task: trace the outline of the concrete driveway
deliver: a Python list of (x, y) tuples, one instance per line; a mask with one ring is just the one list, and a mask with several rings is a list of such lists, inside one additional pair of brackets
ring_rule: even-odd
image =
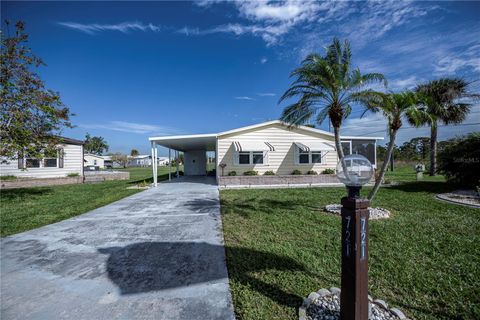
[(191, 181), (183, 179), (176, 182), (166, 183), (71, 219), (6, 238), (1, 240), (1, 319), (229, 319), (234, 319), (234, 315), (228, 283), (220, 215), (219, 194), (213, 179), (199, 178)]

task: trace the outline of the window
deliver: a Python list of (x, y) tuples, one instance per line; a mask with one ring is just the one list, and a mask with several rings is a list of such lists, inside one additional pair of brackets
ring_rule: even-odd
[(236, 163), (240, 165), (259, 165), (266, 164), (266, 154), (262, 151), (242, 151), (237, 153)]
[(263, 164), (263, 152), (253, 152), (252, 154), (253, 164)]
[(341, 144), (344, 154), (345, 155), (350, 155), (352, 152), (352, 142), (350, 141), (342, 141)]
[(297, 156), (296, 163), (299, 164), (321, 164), (322, 162), (322, 151), (305, 151), (299, 148), (297, 148)]
[(29, 158), (25, 159), (26, 168), (39, 168), (40, 166), (40, 161), (41, 160), (32, 158)]
[(239, 156), (238, 154), (239, 159), (238, 163), (241, 164), (250, 164), (250, 153), (248, 152), (239, 152)]
[(375, 154), (376, 140), (353, 140), (352, 143), (352, 154), (359, 154), (364, 156), (373, 164), (371, 165), (376, 165), (375, 160)]
[(309, 153), (308, 151), (304, 151), (300, 150), (299, 153), (299, 158), (298, 162), (301, 164), (309, 164)]
[(58, 152), (57, 150), (53, 150), (44, 153), (43, 166), (44, 167), (57, 167), (57, 160)]
[(47, 158), (49, 159), (44, 159), (44, 167), (57, 167), (57, 159), (55, 158)]
[(312, 151), (311, 154), (311, 163), (322, 163), (322, 155), (321, 151)]

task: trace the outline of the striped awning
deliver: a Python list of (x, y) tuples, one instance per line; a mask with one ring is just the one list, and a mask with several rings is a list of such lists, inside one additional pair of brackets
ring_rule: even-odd
[(329, 143), (318, 141), (303, 141), (301, 142), (294, 142), (295, 145), (301, 150), (305, 152), (314, 151), (335, 151), (335, 149), (334, 145)]
[(275, 148), (271, 144), (267, 142), (257, 141), (234, 141), (233, 144), (235, 151), (239, 152), (244, 151), (275, 151)]

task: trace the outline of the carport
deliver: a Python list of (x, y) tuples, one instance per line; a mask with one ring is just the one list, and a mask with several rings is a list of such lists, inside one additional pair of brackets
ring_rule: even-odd
[[(152, 159), (158, 159), (158, 146), (162, 146), (168, 149), (169, 167), (169, 180), (171, 180), (172, 170), (171, 171), (172, 150), (175, 154), (175, 158), (178, 158), (179, 151), (184, 153), (184, 175), (189, 176), (197, 176), (206, 175), (207, 157), (207, 152), (216, 152), (217, 138), (217, 134), (199, 134), (197, 135), (184, 135), (172, 136), (150, 137), (149, 140), (151, 143)], [(157, 186), (158, 167), (158, 161), (152, 161), (152, 166), (154, 182), (154, 185)], [(176, 175), (178, 176), (179, 169), (177, 160), (176, 171)], [(217, 158), (215, 154), (215, 165)]]

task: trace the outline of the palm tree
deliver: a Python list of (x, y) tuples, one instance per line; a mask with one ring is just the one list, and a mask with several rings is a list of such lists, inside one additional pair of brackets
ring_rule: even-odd
[[(424, 101), (424, 110), (427, 114), (417, 126), (427, 125), (431, 128), (430, 151), (430, 175), (433, 176), (436, 174), (437, 164), (436, 160), (437, 156), (437, 146), (438, 124), (442, 123), (446, 125), (451, 124), (457, 124), (463, 122), (470, 111), (471, 104), (466, 100), (474, 99), (478, 99), (480, 95), (468, 92), (469, 83), (463, 79), (459, 78), (441, 78), (443, 79), (433, 80), (417, 86), (416, 92), (422, 96)], [(412, 122), (415, 124), (415, 120)]]
[(361, 74), (359, 69), (351, 69), (351, 54), (349, 42), (345, 40), (343, 44), (336, 37), (326, 49), (326, 56), (315, 54), (308, 55), (299, 68), (295, 69), (290, 76), (296, 79), (280, 99), (279, 103), (293, 97), (298, 97), (298, 101), (284, 108), (280, 119), (293, 126), (311, 123), (312, 120), (320, 124), (328, 117), (334, 129), (335, 143), (339, 159), (343, 159), (344, 155), (340, 138), (340, 128), (343, 120), (348, 117), (351, 112), (353, 103), (365, 104), (371, 101), (378, 100), (381, 93), (364, 87), (375, 82), (382, 82), (386, 85), (385, 77), (379, 73), (373, 73)]
[(408, 91), (400, 93), (393, 93), (385, 94), (380, 101), (373, 101), (367, 104), (365, 111), (362, 116), (368, 111), (377, 112), (382, 112), (385, 117), (386, 116), (389, 136), (389, 141), (387, 151), (385, 154), (384, 160), (374, 186), (368, 196), (369, 200), (373, 199), (377, 193), (384, 176), (394, 148), (395, 141), (398, 130), (402, 127), (402, 118), (407, 117), (411, 121), (418, 125), (425, 116), (424, 111), (417, 107), (418, 99), (415, 93)]

